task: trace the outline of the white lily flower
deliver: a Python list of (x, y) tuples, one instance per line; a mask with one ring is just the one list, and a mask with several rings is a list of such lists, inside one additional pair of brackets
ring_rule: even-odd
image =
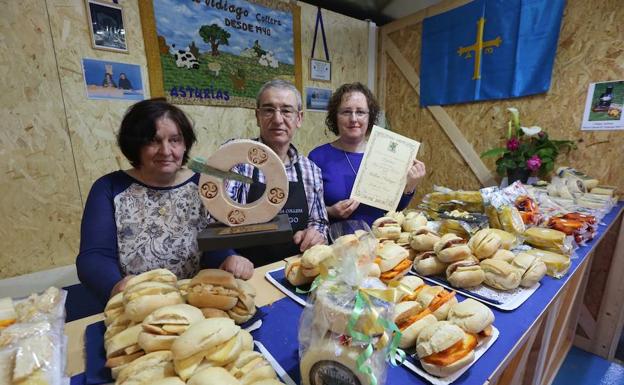
[(525, 135), (529, 137), (532, 137), (537, 135), (542, 131), (541, 127), (537, 126), (534, 126), (530, 127), (521, 127), (522, 130)]

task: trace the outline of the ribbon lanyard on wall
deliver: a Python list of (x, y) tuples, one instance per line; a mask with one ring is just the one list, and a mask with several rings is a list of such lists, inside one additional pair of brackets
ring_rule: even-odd
[[(331, 62), (330, 62), (328, 49), (322, 16), (321, 7), (317, 7), (317, 16), (315, 26), (312, 49), (310, 60), (310, 78), (314, 80), (331, 81)], [(315, 59), (314, 56), (319, 24), (320, 25), (325, 55), (326, 60)]]

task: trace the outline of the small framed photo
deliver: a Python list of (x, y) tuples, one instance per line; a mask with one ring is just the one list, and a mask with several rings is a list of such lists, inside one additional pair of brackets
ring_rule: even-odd
[(96, 99), (100, 100), (109, 99), (139, 101), (145, 99), (145, 92), (143, 84), (141, 65), (86, 58), (82, 58), (82, 62), (87, 99)]
[(323, 60), (317, 59), (310, 59), (310, 80), (324, 81), (331, 82), (331, 62)]
[(332, 93), (331, 89), (318, 88), (310, 87), (305, 87), (306, 99), (306, 109), (310, 111), (327, 111), (329, 101), (331, 97)]
[(128, 53), (125, 26), (122, 7), (118, 5), (94, 0), (85, 0), (86, 4), (86, 11), (88, 18), (90, 29), (90, 36), (93, 48), (118, 52)]

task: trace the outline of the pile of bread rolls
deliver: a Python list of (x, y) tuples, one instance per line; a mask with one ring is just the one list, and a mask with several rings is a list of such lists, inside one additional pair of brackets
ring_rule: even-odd
[[(440, 237), (436, 234), (430, 231), (423, 230), (421, 235), (413, 236), (413, 246), (419, 247), (422, 252), (415, 257), (413, 264), (415, 271), (424, 276), (445, 274), (447, 280), (453, 287), (464, 288), (470, 288), (485, 284), (498, 290), (511, 290), (520, 286), (525, 287), (531, 287), (541, 280), (546, 272), (546, 265), (536, 256), (526, 253), (515, 254), (508, 250), (516, 243), (516, 237), (512, 234), (500, 229), (482, 229), (475, 233), (468, 241), (454, 234), (449, 233)], [(423, 251), (426, 247), (431, 249)]]
[(428, 372), (439, 377), (445, 377), (474, 361), (474, 349), (491, 335), (494, 315), (488, 307), (472, 299), (458, 302), (453, 292), (449, 292), (439, 286), (428, 286), (419, 278), (415, 276), (406, 276), (399, 281), (409, 294), (405, 294), (394, 308), (394, 320), (402, 333), (399, 346), (404, 349), (415, 349), (422, 366)]
[[(236, 325), (248, 321), (255, 313), (255, 289), (245, 281), (235, 279), (231, 273), (216, 269), (203, 270), (190, 280), (177, 281), (176, 276), (166, 269), (155, 269), (129, 279), (125, 290), (112, 297), (106, 305), (104, 313), (107, 328), (103, 339), (107, 356), (106, 366), (110, 368), (117, 384), (185, 384), (240, 384), (280, 384), (272, 368), (260, 354), (253, 351), (253, 343), (251, 335)], [(219, 371), (213, 376), (214, 366), (226, 372), (227, 376)], [(211, 373), (202, 373), (210, 367)], [(216, 382), (213, 378), (225, 378)]]

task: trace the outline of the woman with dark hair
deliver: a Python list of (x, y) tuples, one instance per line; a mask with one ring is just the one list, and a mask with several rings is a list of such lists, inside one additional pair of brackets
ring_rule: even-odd
[(102, 86), (105, 87), (110, 87), (117, 88), (117, 86), (114, 81), (112, 75), (112, 74), (107, 72), (102, 82)]
[[(380, 110), (379, 106), (372, 92), (362, 84), (357, 82), (342, 85), (331, 96), (325, 121), (330, 131), (337, 135), (337, 139), (330, 143), (325, 144), (316, 148), (310, 152), (309, 157), (313, 162), (321, 168), (323, 176), (324, 198), (330, 222), (334, 222), (346, 219), (362, 219), (370, 225), (374, 220), (384, 215), (384, 210), (363, 204), (349, 198), (366, 147), (367, 137), (378, 118)], [(411, 199), (419, 181), (425, 174), (425, 164), (416, 160), (407, 173), (405, 192), (396, 210), (404, 209)]]
[(126, 74), (122, 72), (123, 73), (120, 73), (118, 81), (118, 86), (120, 89), (131, 90), (133, 89), (132, 85)]
[(180, 109), (161, 98), (142, 101), (130, 107), (123, 118), (117, 139), (118, 145), (132, 167), (127, 170), (119, 170), (106, 175), (95, 181), (88, 196), (82, 220), (80, 249), (76, 262), (78, 275), (82, 283), (97, 294), (104, 304), (111, 295), (123, 290), (129, 277), (155, 268), (168, 268), (180, 278), (190, 278), (199, 271), (201, 254), (196, 241), (197, 233), (206, 227), (209, 221), (209, 216), (200, 200), (198, 192), (199, 175), (183, 167), (196, 138), (191, 122)]

